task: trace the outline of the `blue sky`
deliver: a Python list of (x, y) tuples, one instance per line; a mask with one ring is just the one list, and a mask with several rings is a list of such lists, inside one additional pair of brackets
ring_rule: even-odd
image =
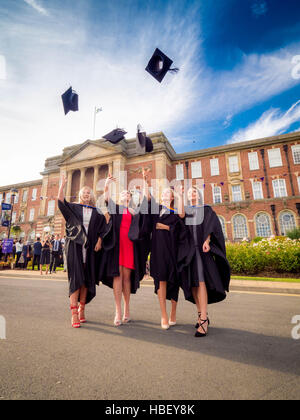
[[(0, 0), (0, 186), (39, 178), (46, 158), (60, 154), (64, 147), (82, 142), (93, 137), (93, 110), (96, 105), (104, 110), (97, 115), (96, 139), (118, 126), (128, 130), (127, 138), (134, 137), (139, 122), (147, 132), (163, 131), (178, 153), (300, 130), (300, 25), (299, 21), (300, 3), (295, 0), (115, 0)], [(181, 70), (176, 74), (168, 74), (160, 85), (144, 70), (156, 46), (165, 52)], [(64, 115), (60, 96), (71, 84), (79, 95), (79, 112)]]

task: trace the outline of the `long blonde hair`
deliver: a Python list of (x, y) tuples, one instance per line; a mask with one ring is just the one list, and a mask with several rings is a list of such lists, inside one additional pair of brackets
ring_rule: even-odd
[(83, 186), (79, 192), (79, 203), (83, 202), (82, 201), (82, 196), (85, 189), (88, 189), (90, 193), (90, 200), (89, 205), (95, 207), (96, 205), (96, 201), (95, 196), (93, 191), (90, 187), (86, 186)]

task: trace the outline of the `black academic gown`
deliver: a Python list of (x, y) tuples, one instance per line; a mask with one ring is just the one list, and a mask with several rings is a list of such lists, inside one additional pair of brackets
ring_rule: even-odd
[[(105, 218), (97, 209), (93, 208), (87, 235), (83, 223), (83, 206), (79, 204), (70, 203), (65, 200), (62, 203), (59, 199), (58, 204), (59, 208), (66, 221), (66, 234), (65, 249), (67, 261), (67, 267), (69, 283), (69, 297), (84, 285), (88, 290), (86, 303), (88, 304), (96, 295), (97, 270), (97, 266), (100, 256), (94, 249), (99, 237), (103, 238), (107, 230)], [(82, 246), (85, 245), (87, 252), (86, 264), (83, 264), (83, 259)]]
[[(103, 255), (100, 262), (99, 275), (98, 279), (105, 285), (113, 289), (113, 278), (120, 276), (119, 265), (120, 239), (120, 229), (122, 221), (122, 216), (125, 206), (115, 204), (111, 199), (108, 204), (108, 210), (111, 217), (111, 222), (109, 226), (109, 230), (103, 240)], [(138, 208), (132, 218), (131, 224), (128, 235), (129, 239), (133, 242), (134, 258), (134, 263), (135, 269), (131, 271), (131, 293), (135, 294), (140, 286), (140, 281), (143, 279), (146, 272), (146, 262), (148, 257), (150, 246), (150, 239), (149, 235), (143, 227), (143, 223), (145, 222), (144, 215), (142, 215)]]
[[(148, 218), (150, 230), (152, 235), (151, 242), (150, 269), (150, 276), (154, 279), (155, 293), (157, 293), (161, 281), (167, 281), (167, 292), (166, 299), (178, 301), (178, 297), (180, 284), (180, 279), (179, 274), (183, 267), (188, 254), (188, 246), (186, 229), (182, 220), (179, 216), (171, 210), (167, 213), (160, 216), (160, 212), (164, 208), (152, 199), (152, 212), (151, 209), (151, 202), (149, 202), (149, 214)], [(170, 230), (161, 230), (156, 228), (156, 223), (161, 223), (169, 226)]]
[[(196, 229), (200, 255), (202, 259), (204, 278), (207, 289), (209, 304), (220, 302), (226, 298), (226, 291), (229, 292), (230, 274), (230, 268), (229, 263), (226, 257), (226, 250), (224, 236), (220, 222), (216, 214), (210, 206), (204, 205), (203, 222), (197, 225)], [(186, 261), (187, 264), (182, 271), (180, 275), (181, 279), (181, 284), (186, 300), (195, 303), (192, 293), (192, 286), (200, 285), (197, 276), (197, 270), (193, 269), (196, 256), (193, 232), (193, 226), (188, 225), (186, 229), (188, 235), (189, 247), (189, 255)], [(203, 252), (203, 244), (209, 235), (211, 235), (210, 242), (210, 251), (206, 253)], [(190, 213), (187, 207), (186, 214)]]

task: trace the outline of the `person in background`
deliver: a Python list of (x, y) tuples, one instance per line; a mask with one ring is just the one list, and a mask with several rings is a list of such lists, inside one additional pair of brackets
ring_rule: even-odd
[(63, 271), (66, 272), (67, 270), (66, 252), (65, 251), (65, 236), (64, 236), (61, 241), (62, 245), (63, 262)]
[(16, 244), (16, 253), (17, 257), (16, 258), (16, 268), (19, 268), (19, 260), (21, 256), (23, 247), (22, 240), (23, 239), (19, 239)]
[(2, 258), (2, 240), (0, 240), (0, 262)]
[(50, 266), (50, 275), (53, 271), (54, 275), (56, 272), (56, 268), (59, 264), (59, 260), (60, 254), (62, 250), (62, 245), (60, 239), (60, 235), (56, 234), (55, 239), (51, 241), (52, 249), (52, 256)]
[(22, 267), (24, 271), (26, 269), (29, 261), (31, 257), (31, 246), (29, 241), (28, 240), (24, 246), (23, 245), (22, 253), (24, 260), (23, 267)]
[(33, 260), (32, 269), (34, 272), (34, 268), (36, 264), (38, 267), (38, 272), (40, 269), (40, 262), (42, 249), (42, 245), (39, 236), (33, 246)]
[(13, 243), (13, 250), (12, 255), (13, 253), (13, 259), (15, 259), (16, 253), (16, 240), (14, 240)]
[(50, 251), (51, 247), (50, 236), (48, 235), (46, 235), (44, 239), (43, 241), (42, 239), (42, 249), (40, 265), (40, 272), (41, 276), (43, 274), (42, 270), (44, 263), (46, 266), (46, 276), (48, 273), (50, 261)]

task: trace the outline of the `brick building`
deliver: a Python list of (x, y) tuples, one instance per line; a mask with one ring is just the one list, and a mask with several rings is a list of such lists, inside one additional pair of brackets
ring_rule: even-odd
[[(125, 140), (114, 146), (102, 139), (93, 141), (88, 140), (81, 144), (65, 148), (62, 154), (46, 160), (41, 180), (15, 185), (0, 187), (0, 201), (11, 202), (10, 190), (15, 187), (19, 193), (13, 211), (13, 223), (20, 225), (24, 236), (32, 238), (36, 235), (42, 235), (46, 227), (54, 233), (64, 234), (64, 222), (57, 206), (57, 196), (60, 176), (63, 172), (68, 178), (66, 196), (69, 201), (78, 200), (78, 192), (82, 186), (87, 185), (93, 189), (97, 197), (102, 194), (105, 177), (110, 171), (119, 181), (119, 190), (126, 188), (133, 190), (142, 184), (142, 167), (150, 168), (152, 179), (158, 179), (161, 186), (167, 185), (167, 181), (189, 179), (194, 183), (198, 180), (203, 180), (204, 201), (213, 207), (220, 219), (226, 238), (231, 241), (262, 236), (280, 235), (295, 227), (300, 226), (300, 132), (215, 147), (186, 153), (176, 154), (168, 139), (161, 132), (150, 135), (154, 146), (153, 152), (143, 155), (136, 154), (135, 139)], [(7, 228), (0, 227), (0, 238), (6, 236)]]

